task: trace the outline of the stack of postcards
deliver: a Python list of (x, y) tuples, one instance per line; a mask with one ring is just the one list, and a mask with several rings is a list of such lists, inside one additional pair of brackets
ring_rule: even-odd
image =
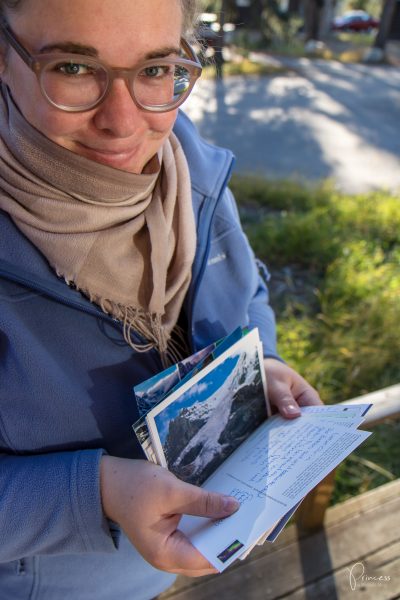
[(241, 505), (238, 511), (226, 519), (218, 520), (184, 515), (179, 526), (195, 546), (220, 572), (238, 558), (244, 559), (255, 545), (274, 541), (307, 493), (313, 488), (350, 453), (371, 434), (357, 429), (371, 405), (339, 405), (303, 407), (301, 417), (287, 421), (278, 415), (271, 416), (263, 360), (262, 347), (257, 328), (250, 331), (237, 329), (233, 333), (135, 387), (134, 391), (141, 418), (132, 426), (148, 459), (167, 468), (184, 481), (237, 498)]

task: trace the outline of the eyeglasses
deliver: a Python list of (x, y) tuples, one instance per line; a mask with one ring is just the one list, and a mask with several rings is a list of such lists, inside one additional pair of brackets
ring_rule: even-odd
[(117, 78), (124, 79), (136, 105), (143, 110), (158, 113), (171, 111), (181, 105), (189, 95), (202, 70), (200, 63), (191, 47), (185, 39), (181, 38), (181, 47), (188, 58), (158, 58), (145, 61), (133, 69), (114, 68), (85, 55), (60, 53), (32, 55), (22, 46), (6, 23), (0, 23), (0, 29), (9, 43), (31, 70), (36, 74), (42, 93), (49, 103), (63, 111), (72, 112), (83, 112), (94, 108), (100, 104), (110, 92), (113, 81)]

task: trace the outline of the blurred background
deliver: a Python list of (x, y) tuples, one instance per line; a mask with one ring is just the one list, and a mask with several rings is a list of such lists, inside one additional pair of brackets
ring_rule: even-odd
[[(374, 53), (374, 57), (368, 59), (377, 62), (384, 59), (387, 43), (400, 40), (400, 5), (398, 0), (211, 0), (200, 3), (204, 11), (199, 15), (198, 32), (211, 46), (234, 44), (246, 49), (269, 48), (275, 51), (282, 50), (301, 51), (301, 45), (305, 43), (305, 51), (322, 50), (325, 44), (340, 48), (341, 42), (372, 47), (383, 51)], [(364, 33), (363, 38), (349, 36), (333, 35), (331, 33)]]
[(399, 94), (400, 90), (400, 0), (246, 0), (215, 0), (203, 2), (204, 13), (200, 13), (197, 28), (197, 50), (205, 67), (203, 77), (186, 106), (186, 111), (198, 125), (201, 132), (210, 141), (232, 149), (237, 159), (236, 169), (241, 172), (255, 172), (270, 177), (295, 177), (310, 180), (332, 179), (341, 190), (354, 192), (385, 188), (395, 190), (400, 188)]
[[(204, 0), (198, 22), (196, 49), (204, 65), (204, 74), (184, 108), (207, 141), (232, 149), (236, 159), (231, 185), (237, 199), (244, 226), (255, 251), (271, 271), (271, 301), (278, 317), (279, 348), (281, 355), (318, 389), (325, 402), (334, 403), (400, 383), (400, 1), (396, 0)], [(400, 421), (388, 420), (374, 429), (374, 434), (338, 468), (332, 504), (400, 477)]]

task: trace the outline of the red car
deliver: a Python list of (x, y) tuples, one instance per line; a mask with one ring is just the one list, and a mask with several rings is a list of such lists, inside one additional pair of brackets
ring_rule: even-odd
[(355, 11), (350, 11), (343, 14), (342, 16), (335, 18), (332, 24), (332, 29), (335, 31), (370, 31), (379, 28), (380, 22), (366, 12), (361, 10), (357, 10)]

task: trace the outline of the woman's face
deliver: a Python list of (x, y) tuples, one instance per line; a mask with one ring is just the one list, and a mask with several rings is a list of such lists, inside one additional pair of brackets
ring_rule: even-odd
[[(6, 14), (10, 26), (19, 41), (33, 54), (53, 52), (71, 52), (88, 53), (88, 48), (95, 49), (98, 59), (114, 67), (131, 68), (147, 58), (170, 55), (173, 49), (179, 49), (182, 23), (181, 4), (179, 0), (67, 0), (23, 0), (20, 10)], [(41, 132), (59, 145), (87, 158), (129, 172), (140, 173), (148, 161), (159, 149), (171, 130), (176, 116), (176, 111), (156, 114), (140, 110), (134, 103), (124, 80), (120, 79), (115, 80), (110, 93), (102, 104), (90, 111), (79, 113), (68, 113), (50, 105), (42, 95), (36, 76), (20, 58), (11, 47), (7, 53), (6, 64), (1, 67), (1, 78), (10, 88), (13, 98), (28, 121)]]

